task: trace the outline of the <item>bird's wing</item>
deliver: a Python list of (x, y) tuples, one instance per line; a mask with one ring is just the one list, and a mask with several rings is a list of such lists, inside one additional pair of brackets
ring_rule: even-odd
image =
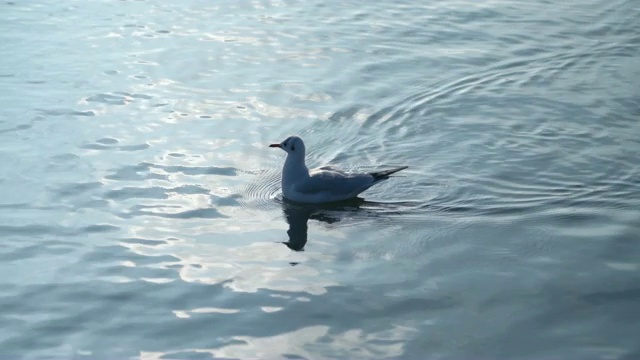
[(351, 174), (340, 171), (330, 170), (323, 168), (311, 170), (309, 178), (295, 185), (296, 192), (312, 194), (322, 192), (328, 192), (332, 194), (350, 194), (358, 190), (362, 191), (370, 186), (374, 183), (374, 178), (368, 174)]
[(311, 170), (312, 174), (314, 172), (318, 172), (322, 170), (323, 170), (340, 173), (344, 175), (348, 175), (347, 173), (340, 169), (330, 165), (327, 165), (314, 169)]

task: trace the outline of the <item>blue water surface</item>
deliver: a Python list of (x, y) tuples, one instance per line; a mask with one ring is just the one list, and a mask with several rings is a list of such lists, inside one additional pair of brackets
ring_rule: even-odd
[[(42, 0), (0, 2), (0, 357), (10, 359), (384, 359), (640, 359), (640, 86), (640, 4), (633, 0), (539, 1), (277, 1)], [(293, 134), (306, 139), (309, 166), (329, 164), (358, 172), (408, 165), (409, 169), (363, 193), (361, 199), (334, 206), (308, 207), (283, 202), (278, 180), (285, 153), (266, 146)]]

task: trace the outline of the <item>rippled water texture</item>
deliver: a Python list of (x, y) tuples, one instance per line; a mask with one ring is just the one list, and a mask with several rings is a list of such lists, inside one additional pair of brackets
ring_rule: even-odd
[[(0, 358), (67, 359), (343, 358), (474, 359), (640, 359), (640, 245), (640, 92), (640, 6), (637, 1), (375, 1), (368, 2), (236, 1), (42, 1), (2, 1), (0, 16)], [(363, 198), (334, 206), (310, 207), (282, 202), (278, 177), (285, 153), (265, 146), (296, 133), (306, 139), (309, 166), (330, 164), (355, 171), (409, 165), (410, 169), (364, 193)]]

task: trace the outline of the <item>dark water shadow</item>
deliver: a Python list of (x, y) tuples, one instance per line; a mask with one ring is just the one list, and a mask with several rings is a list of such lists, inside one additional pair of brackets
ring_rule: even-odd
[(303, 251), (308, 239), (308, 222), (310, 219), (330, 224), (334, 224), (348, 219), (353, 220), (369, 219), (378, 217), (389, 216), (397, 213), (398, 206), (402, 206), (404, 203), (382, 203), (367, 201), (361, 198), (355, 198), (349, 200), (324, 204), (304, 204), (292, 202), (285, 199), (282, 200), (281, 204), (285, 219), (289, 225), (287, 233), (289, 240), (283, 243), (292, 250), (297, 251)]

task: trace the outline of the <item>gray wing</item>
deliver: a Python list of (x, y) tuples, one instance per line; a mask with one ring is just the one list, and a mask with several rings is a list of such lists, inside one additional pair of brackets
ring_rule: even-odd
[(320, 172), (318, 171), (323, 170), (340, 173), (345, 175), (349, 175), (348, 174), (340, 169), (330, 165), (325, 165), (327, 166), (324, 166), (314, 169), (311, 170), (312, 174), (314, 172)]
[(368, 174), (351, 174), (329, 167), (323, 167), (310, 171), (310, 179), (294, 186), (298, 192), (313, 194), (311, 193), (327, 192), (334, 194), (351, 194), (355, 192), (360, 192), (365, 190), (374, 183), (374, 177)]

